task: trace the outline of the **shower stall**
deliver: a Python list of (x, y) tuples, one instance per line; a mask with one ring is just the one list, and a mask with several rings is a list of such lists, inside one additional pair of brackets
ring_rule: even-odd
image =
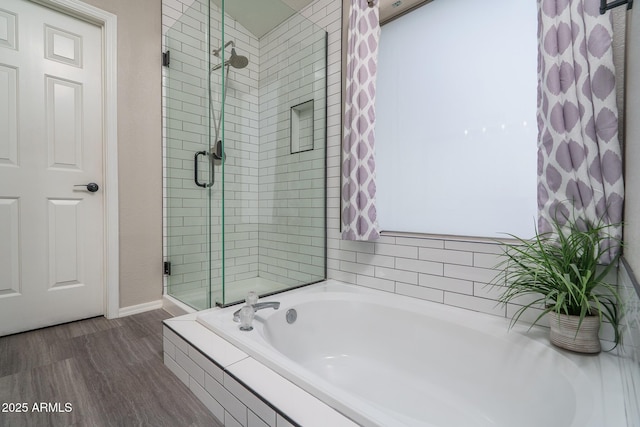
[(164, 205), (164, 243), (165, 293), (198, 310), (242, 301), (250, 290), (265, 295), (323, 280), (326, 276), (326, 95), (327, 33), (301, 14), (312, 0), (178, 0), (171, 3), (173, 17), (163, 19)]

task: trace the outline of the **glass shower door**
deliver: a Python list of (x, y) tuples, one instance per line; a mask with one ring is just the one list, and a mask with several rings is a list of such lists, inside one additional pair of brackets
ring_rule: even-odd
[(169, 52), (164, 67), (165, 172), (164, 176), (165, 256), (165, 272), (170, 273), (167, 277), (167, 293), (197, 310), (212, 307), (212, 273), (220, 272), (220, 214), (214, 215), (220, 210), (221, 191), (214, 182), (215, 177), (209, 155), (212, 145), (212, 118), (210, 114), (211, 66), (209, 33), (210, 11), (208, 0), (195, 0), (165, 34), (165, 52)]

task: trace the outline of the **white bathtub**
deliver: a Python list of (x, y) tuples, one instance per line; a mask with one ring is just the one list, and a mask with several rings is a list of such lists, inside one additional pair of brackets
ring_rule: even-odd
[[(527, 334), (518, 329), (508, 332), (508, 320), (496, 317), (331, 281), (263, 299), (282, 302), (279, 310), (265, 309), (256, 314), (253, 331), (244, 333), (232, 319), (232, 314), (239, 306), (199, 313), (197, 321), (359, 424), (367, 426), (427, 426), (450, 427), (496, 426), (509, 427), (599, 427), (624, 425), (624, 407), (620, 408), (618, 402), (621, 398), (613, 356), (603, 354), (597, 357), (575, 355), (558, 350), (547, 344), (545, 330), (533, 330)], [(298, 319), (290, 325), (285, 319), (288, 309), (296, 309)]]

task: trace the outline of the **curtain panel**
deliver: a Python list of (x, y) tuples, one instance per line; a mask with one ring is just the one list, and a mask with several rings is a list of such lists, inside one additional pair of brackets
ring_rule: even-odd
[[(539, 211), (538, 226), (540, 232), (551, 232), (550, 222), (556, 220), (562, 223), (567, 217), (611, 226), (607, 231), (617, 239), (622, 236), (623, 180), (623, 169), (618, 131), (618, 113), (616, 105), (616, 87), (612, 48), (612, 27), (611, 14), (599, 15), (599, 0), (538, 0), (538, 40), (539, 44), (538, 67), (538, 207)], [(610, 249), (603, 262), (609, 262), (620, 250), (617, 244), (610, 242)]]
[(370, 6), (368, 0), (351, 0), (348, 25), (347, 44), (346, 92), (343, 137), (342, 194), (342, 238), (346, 240), (374, 240), (379, 238), (379, 232), (375, 202), (376, 196), (374, 146), (375, 108), (375, 89), (378, 47), (380, 32), (378, 6), (377, 0)]

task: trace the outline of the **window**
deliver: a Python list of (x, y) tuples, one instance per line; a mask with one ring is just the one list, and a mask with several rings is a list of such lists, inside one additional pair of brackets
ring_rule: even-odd
[(529, 0), (492, 0), (479, 2), (464, 0), (436, 0), (383, 26), (379, 48), (376, 105), (376, 154), (378, 219), (382, 230), (470, 236), (505, 237), (504, 233), (532, 236), (537, 212), (536, 185), (537, 19), (536, 3)]

